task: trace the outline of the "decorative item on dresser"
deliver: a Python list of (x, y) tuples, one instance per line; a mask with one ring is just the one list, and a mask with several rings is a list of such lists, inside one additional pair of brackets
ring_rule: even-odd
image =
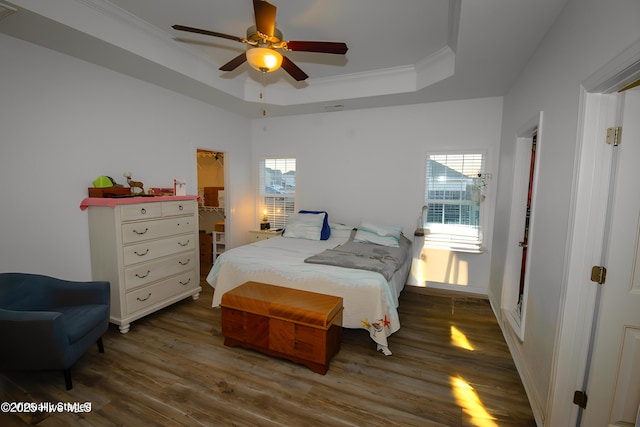
[(282, 234), (282, 230), (261, 230), (255, 229), (249, 231), (250, 238), (250, 242), (254, 242), (268, 239), (280, 236)]
[(84, 199), (80, 206), (82, 210), (88, 209), (92, 272), (93, 279), (109, 281), (111, 285), (111, 307), (110, 322), (120, 325), (121, 333), (129, 332), (131, 322), (189, 296), (196, 300), (200, 294), (199, 276), (197, 196), (168, 196), (151, 198), (135, 197), (123, 199), (91, 198)]

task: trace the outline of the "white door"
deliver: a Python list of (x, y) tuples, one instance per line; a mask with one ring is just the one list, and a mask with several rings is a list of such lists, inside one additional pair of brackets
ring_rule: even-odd
[(635, 426), (640, 404), (640, 170), (640, 88), (625, 92), (622, 141), (617, 154), (617, 170), (614, 166), (615, 181), (610, 214), (611, 225), (607, 243), (606, 265), (607, 270), (606, 281), (602, 286), (600, 304), (587, 390), (588, 402), (582, 417), (582, 427)]

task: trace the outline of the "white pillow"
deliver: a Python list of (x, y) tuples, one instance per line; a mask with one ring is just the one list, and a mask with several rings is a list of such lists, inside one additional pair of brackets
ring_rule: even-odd
[(326, 214), (302, 214), (296, 213), (289, 216), (285, 229), (283, 233), (283, 237), (296, 238), (300, 238), (312, 240), (320, 240), (322, 227)]
[(331, 233), (331, 239), (335, 238), (343, 240), (348, 240), (352, 232), (355, 227), (342, 224), (334, 223), (330, 223)]
[(375, 224), (364, 220), (358, 227), (354, 240), (356, 242), (371, 243), (393, 247), (399, 247), (399, 239), (402, 232), (402, 227), (396, 226), (391, 226)]

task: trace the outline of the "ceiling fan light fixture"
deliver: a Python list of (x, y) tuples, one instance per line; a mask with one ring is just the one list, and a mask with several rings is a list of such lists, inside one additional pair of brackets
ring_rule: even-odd
[(246, 59), (250, 66), (255, 69), (264, 73), (272, 72), (280, 68), (283, 60), (282, 55), (277, 51), (273, 49), (260, 47), (253, 47), (246, 51)]

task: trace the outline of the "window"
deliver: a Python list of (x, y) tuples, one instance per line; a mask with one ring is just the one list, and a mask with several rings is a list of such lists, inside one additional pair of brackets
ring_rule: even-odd
[(259, 221), (263, 221), (266, 216), (272, 229), (284, 228), (289, 215), (295, 212), (296, 166), (296, 158), (265, 158), (260, 161), (259, 172), (259, 198), (258, 205)]
[(425, 185), (425, 204), (428, 208), (425, 227), (428, 231), (425, 236), (425, 244), (428, 246), (460, 251), (481, 252), (482, 236), (481, 225), (482, 203), (487, 182), (484, 172), (485, 154), (477, 153), (433, 154), (427, 156), (427, 161)]

